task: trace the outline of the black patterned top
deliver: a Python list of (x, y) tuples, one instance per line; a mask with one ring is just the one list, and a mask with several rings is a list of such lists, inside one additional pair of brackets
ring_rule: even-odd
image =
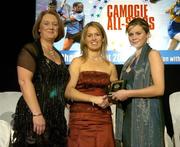
[(66, 85), (69, 77), (69, 73), (67, 68), (64, 62), (62, 55), (55, 49), (59, 55), (61, 60), (61, 64), (57, 64), (51, 60), (44, 56), (40, 42), (34, 42), (24, 46), (19, 55), (17, 65), (22, 67), (34, 73), (33, 78), (33, 82), (38, 100), (40, 107), (46, 122), (46, 129), (44, 134), (39, 136), (34, 133), (33, 130), (32, 118), (32, 114), (25, 101), (24, 100), (23, 96), (19, 99), (16, 110), (15, 114), (14, 123), (13, 130), (14, 128), (14, 139), (15, 140), (14, 146), (19, 146), (21, 145), (25, 147), (28, 144), (37, 144), (39, 147), (47, 145), (48, 146), (55, 146), (53, 145), (62, 146), (66, 146), (66, 140), (67, 130), (66, 121), (64, 116), (65, 102), (64, 94)]

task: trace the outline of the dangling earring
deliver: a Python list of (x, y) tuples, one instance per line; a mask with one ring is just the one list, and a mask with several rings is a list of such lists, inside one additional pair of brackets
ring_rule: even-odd
[(151, 36), (152, 35), (148, 34), (147, 39), (147, 44), (150, 44), (150, 41), (149, 40)]
[(147, 44), (150, 44), (149, 37), (147, 40)]

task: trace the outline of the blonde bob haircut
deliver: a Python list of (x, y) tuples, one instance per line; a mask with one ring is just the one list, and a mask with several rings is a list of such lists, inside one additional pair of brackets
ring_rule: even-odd
[(44, 15), (49, 14), (54, 15), (58, 21), (58, 27), (59, 25), (58, 31), (58, 35), (56, 39), (55, 38), (55, 42), (56, 42), (63, 38), (64, 36), (64, 26), (63, 22), (60, 18), (58, 13), (52, 10), (44, 10), (46, 11), (42, 11), (37, 18), (37, 19), (33, 27), (32, 34), (33, 34), (33, 38), (36, 40), (39, 40), (40, 39), (40, 35), (39, 30), (40, 24)]
[(87, 32), (89, 27), (93, 27), (96, 28), (101, 35), (102, 37), (102, 45), (100, 51), (102, 57), (107, 61), (107, 55), (106, 57), (107, 47), (108, 42), (107, 40), (107, 36), (105, 31), (103, 27), (100, 23), (93, 21), (88, 23), (87, 23), (83, 29), (81, 37), (80, 46), (81, 51), (82, 55), (81, 57), (86, 60), (88, 55), (88, 53), (86, 41)]

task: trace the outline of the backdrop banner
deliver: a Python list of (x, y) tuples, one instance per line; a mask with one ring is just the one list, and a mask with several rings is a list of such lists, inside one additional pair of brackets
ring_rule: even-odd
[[(108, 59), (114, 63), (118, 65), (119, 64), (123, 64), (127, 59), (135, 50), (129, 43), (127, 34), (125, 31), (127, 25), (129, 21), (136, 17), (140, 17), (146, 19), (150, 26), (150, 30), (151, 36), (148, 41), (150, 45), (153, 49), (159, 50), (163, 60), (165, 64), (180, 64), (180, 44), (176, 46), (173, 50), (169, 50), (168, 47), (170, 42), (170, 38), (168, 34), (168, 28), (172, 18), (172, 14), (168, 13), (167, 10), (175, 4), (176, 0), (67, 0), (65, 1), (57, 0), (57, 12), (61, 7), (63, 2), (64, 13), (68, 18), (72, 10), (73, 2), (82, 2), (84, 6), (84, 13), (85, 17), (84, 21), (84, 25), (91, 21), (96, 21), (100, 22), (103, 26), (107, 34), (108, 38)], [(55, 44), (55, 47), (62, 53), (65, 58), (65, 63), (70, 64), (73, 58), (80, 55), (80, 47), (79, 43), (74, 43), (69, 50), (63, 50), (64, 39), (63, 39)], [(48, 8), (49, 0), (36, 0), (36, 17), (39, 13), (39, 12)], [(66, 32), (66, 25), (65, 30)]]

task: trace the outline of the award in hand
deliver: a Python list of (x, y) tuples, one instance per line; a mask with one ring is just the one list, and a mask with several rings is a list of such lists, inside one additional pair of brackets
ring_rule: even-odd
[(108, 95), (109, 101), (114, 103), (115, 102), (111, 99), (112, 97), (112, 92), (115, 92), (121, 89), (124, 89), (125, 87), (125, 81), (123, 80), (119, 80), (115, 81), (111, 82), (111, 83), (108, 87)]

